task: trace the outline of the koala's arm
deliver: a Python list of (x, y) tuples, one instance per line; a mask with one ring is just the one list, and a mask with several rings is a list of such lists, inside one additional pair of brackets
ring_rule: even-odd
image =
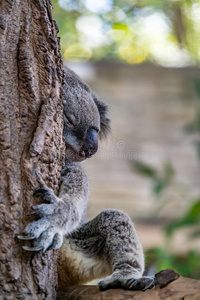
[(19, 239), (28, 240), (33, 240), (33, 247), (28, 247), (24, 246), (23, 248), (28, 251), (37, 251), (51, 249), (59, 249), (62, 245), (64, 236), (68, 235), (78, 228), (85, 220), (85, 213), (88, 199), (89, 189), (86, 175), (80, 164), (74, 163), (69, 163), (62, 172), (62, 182), (58, 198), (54, 193), (53, 190), (45, 187), (35, 191), (34, 195), (39, 197), (47, 203), (41, 204), (33, 207), (34, 212), (40, 217), (40, 219), (29, 224), (24, 230), (25, 236), (18, 236)]

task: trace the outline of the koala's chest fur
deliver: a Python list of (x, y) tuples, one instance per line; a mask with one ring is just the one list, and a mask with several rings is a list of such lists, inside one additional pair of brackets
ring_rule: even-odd
[(97, 278), (101, 278), (110, 274), (112, 271), (110, 267), (107, 262), (102, 262), (102, 260), (94, 257), (95, 256), (90, 256), (85, 255), (81, 249), (78, 249), (71, 239), (66, 238), (63, 244), (61, 249), (59, 250), (57, 267), (58, 269), (58, 287), (62, 286), (79, 284), (83, 284)]

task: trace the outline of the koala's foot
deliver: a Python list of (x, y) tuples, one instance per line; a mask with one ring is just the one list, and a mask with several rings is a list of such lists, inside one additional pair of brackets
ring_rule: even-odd
[(140, 278), (136, 279), (132, 277), (124, 279), (125, 278), (121, 278), (115, 279), (117, 278), (112, 278), (112, 275), (102, 280), (98, 283), (100, 291), (101, 290), (114, 289), (121, 288), (127, 290), (140, 290), (145, 291), (151, 289), (152, 289), (158, 284), (156, 278), (154, 277), (144, 276)]
[(29, 224), (27, 226), (24, 231), (24, 235), (19, 235), (17, 239), (24, 240), (33, 240), (33, 247), (22, 246), (25, 251), (38, 251), (43, 250), (43, 251), (51, 249), (57, 249), (61, 247), (63, 242), (64, 228), (66, 224), (63, 219), (64, 219), (64, 215), (66, 210), (65, 203), (60, 198), (56, 197), (52, 189), (47, 188), (43, 188), (35, 191), (33, 196), (38, 196), (44, 200), (48, 202), (48, 204), (42, 204), (31, 207), (34, 211), (34, 214), (39, 215), (40, 219)]

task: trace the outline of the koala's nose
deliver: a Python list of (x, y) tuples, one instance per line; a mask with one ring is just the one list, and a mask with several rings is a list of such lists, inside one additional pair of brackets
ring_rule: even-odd
[(82, 148), (81, 152), (81, 156), (85, 156), (87, 158), (91, 157), (93, 155), (97, 152), (98, 146), (98, 133), (94, 128), (93, 130), (92, 128), (87, 131), (87, 134), (84, 145)]

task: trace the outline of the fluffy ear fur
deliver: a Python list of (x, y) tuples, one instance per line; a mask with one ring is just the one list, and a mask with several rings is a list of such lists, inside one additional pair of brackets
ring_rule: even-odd
[(106, 137), (108, 133), (109, 133), (111, 128), (110, 125), (110, 120), (107, 115), (108, 108), (106, 104), (97, 98), (96, 94), (92, 92), (93, 99), (95, 103), (96, 104), (99, 111), (100, 117), (100, 123), (101, 129), (100, 134), (100, 138), (102, 138)]

